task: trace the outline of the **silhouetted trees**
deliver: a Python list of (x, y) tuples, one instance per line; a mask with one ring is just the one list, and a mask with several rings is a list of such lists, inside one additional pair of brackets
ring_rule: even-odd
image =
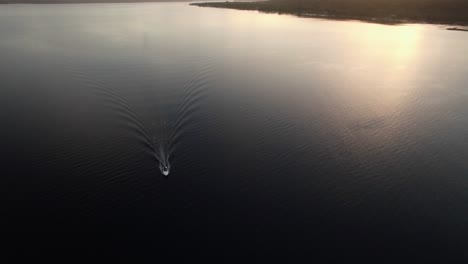
[(403, 20), (443, 23), (455, 23), (468, 24), (468, 0), (272, 0), (260, 2), (224, 2), (195, 4), (202, 6), (221, 7), (251, 10), (256, 10), (265, 12), (286, 13), (301, 15), (324, 16), (339, 18), (351, 18), (368, 20), (373, 19), (392, 21), (405, 21)]
[(144, 2), (187, 2), (190, 0), (0, 0), (0, 4), (5, 4), (26, 3), (34, 3), (38, 4), (47, 3), (119, 3)]

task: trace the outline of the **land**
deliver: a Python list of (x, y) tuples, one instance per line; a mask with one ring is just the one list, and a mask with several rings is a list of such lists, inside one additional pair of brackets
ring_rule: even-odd
[(0, 0), (0, 4), (56, 4), (79, 3), (128, 3), (149, 2), (187, 2), (190, 0)]
[(340, 19), (352, 19), (385, 23), (405, 23), (409, 22), (447, 24), (468, 25), (468, 0), (268, 0), (270, 1), (250, 2), (214, 2), (192, 3), (192, 5), (203, 7), (227, 8), (245, 10), (254, 10), (265, 12), (283, 14), (292, 14), (300, 16)]
[(468, 29), (463, 28), (451, 27), (452, 28), (447, 28), (447, 30), (455, 31), (459, 31), (468, 32)]

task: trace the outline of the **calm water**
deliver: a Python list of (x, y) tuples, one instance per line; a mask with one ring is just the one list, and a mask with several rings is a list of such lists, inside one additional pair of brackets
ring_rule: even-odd
[[(0, 5), (0, 99), (2, 123), (2, 147), (6, 156), (0, 184), (7, 203), (3, 210), (4, 231), (41, 232), (67, 232), (110, 231), (118, 248), (141, 255), (158, 249), (157, 240), (179, 249), (200, 247), (215, 248), (214, 255), (241, 245), (246, 252), (292, 252), (302, 248), (337, 253), (349, 249), (356, 254), (374, 254), (386, 259), (391, 254), (431, 252), (442, 258), (463, 256), (466, 244), (468, 211), (468, 33), (448, 31), (438, 25), (409, 25), (393, 26), (355, 22), (318, 20), (252, 12), (192, 7), (184, 3), (147, 4), (23, 5)], [(160, 164), (171, 167), (167, 178), (161, 173)]]

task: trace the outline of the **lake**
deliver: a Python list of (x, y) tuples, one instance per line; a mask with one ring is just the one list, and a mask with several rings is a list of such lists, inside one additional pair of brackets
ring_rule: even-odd
[[(317, 19), (243, 11), (194, 7), (184, 3), (144, 3), (132, 4), (0, 5), (0, 89), (4, 162), (0, 184), (4, 198), (2, 231), (27, 234), (65, 234), (73, 243), (61, 246), (100, 248), (102, 240), (130, 255), (149, 256), (162, 248), (214, 250), (210, 254), (253, 253), (261, 254), (314, 252), (334, 257), (346, 252), (352, 255), (370, 255), (385, 259), (409, 254), (420, 260), (465, 257), (468, 209), (468, 33), (445, 30), (446, 26), (421, 24), (391, 25)], [(95, 240), (82, 234), (97, 232), (110, 233), (107, 239)], [(38, 247), (43, 239), (20, 241), (22, 246)]]

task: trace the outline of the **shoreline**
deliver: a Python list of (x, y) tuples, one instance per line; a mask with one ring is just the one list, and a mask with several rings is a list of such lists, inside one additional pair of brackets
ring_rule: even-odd
[(10, 1), (4, 1), (0, 0), (0, 6), (3, 5), (29, 4), (39, 4), (37, 5), (46, 4), (107, 4), (117, 4), (130, 3), (128, 4), (135, 3), (189, 3), (194, 1), (188, 0), (67, 0), (46, 0), (42, 1), (34, 0)]
[[(282, 7), (274, 4), (273, 1), (263, 1), (261, 2), (205, 2), (189, 3), (193, 6), (203, 7), (220, 8), (261, 12), (266, 13), (293, 15), (298, 17), (309, 18), (314, 18), (334, 20), (357, 20), (357, 21), (374, 23), (395, 25), (400, 24), (409, 24), (413, 23), (422, 24), (434, 24), (443, 25), (460, 26), (464, 27), (468, 26), (468, 17), (463, 21), (447, 19), (420, 19), (408, 17), (398, 17), (394, 15), (388, 16), (375, 16), (341, 15), (328, 10), (325, 12), (320, 12), (317, 10), (313, 10), (307, 9), (301, 10), (301, 7), (288, 8), (288, 9)], [(450, 27), (446, 30), (468, 31), (468, 29)]]

